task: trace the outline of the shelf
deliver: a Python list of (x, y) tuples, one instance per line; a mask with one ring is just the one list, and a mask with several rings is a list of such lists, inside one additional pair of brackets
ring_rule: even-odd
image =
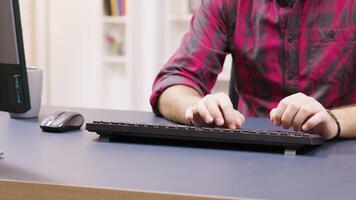
[(103, 22), (105, 23), (120, 24), (125, 24), (127, 23), (127, 19), (126, 16), (104, 16), (103, 18)]
[(193, 16), (192, 14), (172, 14), (169, 16), (169, 20), (173, 22), (190, 22)]
[(104, 56), (103, 61), (104, 63), (111, 64), (125, 64), (126, 62), (126, 57), (124, 56)]

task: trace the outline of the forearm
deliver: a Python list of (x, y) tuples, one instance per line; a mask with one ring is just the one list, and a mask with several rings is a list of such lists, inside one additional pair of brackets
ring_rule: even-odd
[(202, 98), (197, 91), (187, 86), (180, 85), (176, 85), (168, 88), (160, 95), (158, 102), (158, 108), (161, 114), (167, 119), (180, 123), (185, 124), (189, 124), (190, 122), (185, 119), (185, 112), (188, 108), (192, 106)]
[(350, 106), (339, 108), (332, 109), (332, 111), (338, 120), (340, 124), (341, 129), (341, 133), (340, 137), (343, 138), (356, 138), (356, 105), (351, 105), (353, 106)]

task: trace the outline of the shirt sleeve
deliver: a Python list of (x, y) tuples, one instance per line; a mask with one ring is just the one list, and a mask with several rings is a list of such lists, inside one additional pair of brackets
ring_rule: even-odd
[(228, 45), (228, 33), (227, 17), (226, 17), (228, 6), (225, 0), (202, 0), (201, 6), (196, 12), (191, 21), (190, 30), (184, 37), (180, 47), (179, 47), (171, 58), (159, 73), (154, 81), (152, 94), (150, 100), (153, 111), (158, 115), (160, 115), (157, 106), (157, 102), (160, 95), (166, 88), (176, 85), (184, 85), (195, 89), (200, 95), (204, 96), (210, 92), (216, 81), (218, 75), (222, 70), (224, 61), (226, 56), (229, 52)]

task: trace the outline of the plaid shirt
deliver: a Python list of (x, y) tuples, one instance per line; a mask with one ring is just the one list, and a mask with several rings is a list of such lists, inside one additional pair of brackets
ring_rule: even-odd
[(158, 75), (154, 83), (151, 104), (157, 114), (157, 101), (160, 94), (168, 87), (175, 85), (185, 85), (193, 88), (203, 96), (209, 93), (216, 82), (218, 74), (222, 71), (225, 55), (232, 54), (236, 76), (236, 84), (239, 96), (238, 108), (240, 112), (248, 116), (267, 116), (272, 108), (276, 107), (280, 101), (285, 97), (298, 92), (304, 93), (317, 99), (324, 107), (329, 108), (356, 103), (356, 0), (295, 0), (292, 5), (281, 6), (282, 4), (275, 0), (203, 0), (201, 6), (192, 18), (190, 31), (185, 35), (182, 44)]

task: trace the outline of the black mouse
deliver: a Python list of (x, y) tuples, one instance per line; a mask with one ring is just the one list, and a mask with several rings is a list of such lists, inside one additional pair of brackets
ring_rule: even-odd
[(40, 124), (41, 129), (46, 132), (54, 132), (58, 133), (68, 131), (79, 129), (80, 129), (84, 122), (84, 118), (80, 113), (68, 111), (63, 111), (65, 112), (57, 112), (48, 116), (45, 119), (44, 118)]

